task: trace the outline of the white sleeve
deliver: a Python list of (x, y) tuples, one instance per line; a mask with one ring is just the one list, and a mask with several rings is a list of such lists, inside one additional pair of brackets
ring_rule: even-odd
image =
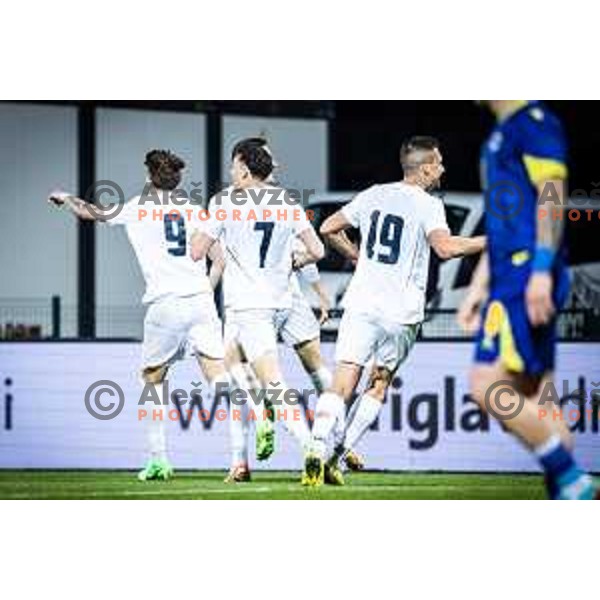
[(346, 219), (353, 227), (358, 228), (360, 225), (360, 220), (366, 198), (367, 198), (370, 192), (371, 188), (359, 193), (347, 204), (340, 210)]
[[(117, 212), (113, 215), (108, 217), (104, 222), (111, 226), (116, 225), (130, 225), (136, 223), (143, 222), (144, 218), (140, 218), (140, 210), (144, 210), (143, 206), (139, 205), (138, 198), (134, 198), (123, 204), (121, 210)], [(146, 215), (145, 219), (150, 218)], [(111, 211), (112, 214), (115, 211)]]
[(298, 273), (306, 283), (311, 284), (317, 283), (320, 279), (319, 271), (315, 263), (310, 263), (299, 269)]
[(226, 209), (221, 204), (221, 202), (217, 202), (216, 196), (213, 196), (209, 202), (208, 208), (209, 218), (205, 221), (201, 221), (197, 227), (198, 231), (205, 233), (214, 239), (218, 239), (222, 234), (225, 222), (224, 219), (220, 220), (216, 217), (219, 213), (222, 218), (226, 213)]
[(206, 234), (210, 237), (216, 240), (220, 238), (222, 234), (224, 227), (224, 220), (219, 220), (212, 212), (210, 218), (201, 225), (197, 230)]
[(446, 218), (444, 206), (441, 200), (432, 196), (428, 207), (425, 212), (423, 222), (423, 226), (426, 236), (436, 229), (440, 229), (449, 231), (449, 229)]

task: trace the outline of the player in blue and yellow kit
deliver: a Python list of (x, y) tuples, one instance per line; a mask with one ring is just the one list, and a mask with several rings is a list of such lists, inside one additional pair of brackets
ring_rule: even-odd
[[(540, 103), (521, 101), (488, 101), (488, 105), (497, 118), (497, 124), (482, 149), (482, 175), (486, 204), (485, 220), (488, 249), (477, 268), (470, 289), (458, 313), (459, 323), (468, 331), (479, 329), (476, 344), (476, 363), (471, 374), (471, 392), (482, 408), (499, 419), (536, 454), (545, 473), (550, 498), (573, 499), (594, 499), (595, 489), (591, 479), (573, 460), (571, 435), (565, 422), (555, 417), (557, 408), (539, 402), (546, 383), (551, 381), (554, 368), (556, 312), (565, 301), (569, 288), (562, 231), (562, 219), (557, 218), (557, 211), (563, 204), (567, 174), (567, 151), (565, 137), (559, 120)], [(508, 405), (502, 394), (522, 397), (522, 403), (512, 398)]]

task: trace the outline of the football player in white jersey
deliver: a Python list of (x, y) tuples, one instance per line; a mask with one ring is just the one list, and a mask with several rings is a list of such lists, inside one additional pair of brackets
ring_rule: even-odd
[[(292, 267), (299, 268), (323, 258), (324, 248), (300, 204), (294, 202), (285, 191), (268, 183), (273, 169), (273, 158), (268, 149), (251, 143), (237, 145), (232, 162), (231, 175), (233, 186), (220, 193), (211, 200), (211, 217), (192, 239), (192, 257), (201, 261), (218, 239), (223, 244), (227, 273), (224, 284), (225, 304), (227, 308), (225, 335), (227, 346), (239, 344), (259, 381), (263, 392), (273, 399), (275, 416), (297, 440), (304, 451), (310, 438), (308, 426), (300, 414), (298, 393), (287, 388), (279, 363), (277, 349), (277, 334), (289, 316), (293, 298), (289, 280)], [(296, 237), (302, 241), (306, 250), (293, 256), (292, 246)], [(267, 418), (257, 419), (257, 427), (268, 429), (273, 426)], [(270, 205), (268, 201), (279, 201), (278, 205)]]
[[(404, 176), (402, 181), (374, 186), (360, 193), (348, 204), (324, 222), (320, 231), (339, 252), (357, 262), (356, 270), (343, 300), (344, 313), (340, 325), (336, 347), (336, 366), (332, 388), (320, 396), (317, 404), (310, 451), (306, 455), (304, 484), (319, 485), (325, 480), (329, 483), (342, 485), (343, 479), (337, 463), (347, 448), (353, 448), (378, 416), (388, 386), (395, 372), (408, 355), (416, 339), (424, 314), (430, 247), (443, 259), (478, 253), (485, 247), (485, 237), (468, 238), (450, 235), (442, 201), (427, 192), (438, 186), (444, 169), (438, 143), (434, 138), (414, 136), (403, 144), (400, 155)], [(349, 402), (362, 374), (364, 367), (372, 358), (375, 362), (367, 387), (346, 429), (345, 438), (325, 465), (327, 449), (326, 443), (331, 433), (345, 418), (345, 403)], [(351, 242), (343, 230), (351, 227), (359, 228), (361, 236), (360, 250)]]
[[(293, 348), (312, 383), (318, 395), (330, 387), (332, 380), (332, 374), (323, 361), (320, 346), (320, 326), (327, 320), (330, 304), (315, 264), (309, 264), (290, 275), (290, 284), (292, 288), (292, 305), (285, 320), (278, 331), (282, 341)], [(231, 458), (231, 467), (225, 482), (232, 483), (250, 481), (250, 472), (248, 458), (248, 443), (250, 431), (248, 416), (250, 406), (239, 406), (240, 419), (230, 418)], [(247, 392), (252, 389), (260, 388), (241, 348), (236, 342), (227, 340), (226, 349), (226, 365), (229, 373), (238, 388)], [(257, 424), (256, 447), (256, 456), (259, 461), (267, 460), (274, 451), (274, 430), (259, 420)], [(298, 282), (301, 277), (310, 286), (320, 299), (320, 313), (318, 321)], [(211, 268), (211, 280), (215, 277), (215, 267)], [(226, 322), (228, 312), (226, 307)]]
[[(283, 342), (294, 349), (303, 367), (313, 384), (318, 395), (331, 386), (332, 374), (323, 361), (320, 349), (320, 326), (327, 318), (329, 302), (317, 272), (311, 270), (306, 280), (319, 296), (321, 305), (319, 321), (315, 316), (303, 292), (292, 283), (293, 293), (292, 306), (287, 319), (282, 324), (278, 332)], [(231, 468), (224, 482), (231, 483), (245, 482), (250, 480), (250, 471), (248, 457), (250, 429), (249, 414), (250, 406), (244, 405), (233, 408), (239, 411), (239, 419), (230, 418)], [(226, 363), (227, 369), (236, 387), (245, 391), (261, 389), (260, 386), (239, 344), (230, 341), (226, 346)], [(257, 418), (256, 456), (259, 461), (267, 460), (274, 451), (274, 431), (271, 427), (262, 425), (262, 420)], [(313, 265), (308, 265), (292, 275), (291, 280), (303, 277), (306, 270)]]
[[(320, 344), (320, 326), (327, 320), (330, 304), (316, 265), (311, 263), (290, 274), (290, 283), (292, 291), (292, 304), (287, 316), (278, 333), (285, 344), (293, 347), (304, 369), (310, 378), (318, 395), (331, 386), (332, 376), (322, 358)], [(230, 410), (231, 468), (224, 482), (233, 483), (249, 481), (250, 475), (248, 460), (248, 445), (250, 429), (248, 417), (250, 408), (247, 404), (233, 407), (239, 417), (234, 419)], [(238, 388), (248, 392), (257, 388), (256, 379), (245, 359), (243, 351), (236, 342), (226, 343), (226, 360), (227, 370)], [(270, 424), (264, 425), (260, 420), (257, 424), (256, 441), (256, 455), (259, 460), (267, 460), (274, 452), (274, 431)], [(262, 147), (272, 155), (265, 139), (261, 137), (245, 138), (237, 143), (232, 150), (232, 160), (239, 152), (239, 148), (251, 146)], [(309, 285), (319, 299), (320, 315), (318, 321), (300, 286), (300, 279)], [(224, 262), (213, 262), (210, 273), (211, 281), (218, 281), (223, 274)], [(301, 253), (306, 250), (299, 238), (295, 238), (292, 245), (292, 253)], [(210, 209), (214, 211), (219, 207), (213, 198)], [(276, 185), (272, 174), (266, 182)], [(221, 203), (228, 201), (228, 196), (221, 195)], [(226, 304), (225, 309), (227, 322), (227, 314), (232, 308)], [(277, 169), (277, 164), (273, 158), (273, 166)]]
[[(221, 323), (214, 304), (213, 291), (208, 278), (205, 261), (197, 262), (190, 258), (189, 244), (191, 233), (199, 227), (198, 206), (178, 197), (174, 203), (170, 192), (179, 186), (185, 163), (171, 151), (153, 150), (146, 155), (145, 164), (148, 170), (148, 183), (144, 192), (147, 197), (137, 196), (127, 202), (116, 216), (106, 218), (113, 211), (88, 206), (84, 200), (64, 193), (55, 193), (49, 198), (53, 203), (65, 206), (81, 219), (94, 220), (112, 225), (123, 225), (138, 260), (146, 285), (143, 301), (147, 306), (142, 347), (142, 378), (152, 393), (152, 402), (146, 403), (147, 436), (150, 456), (144, 468), (138, 475), (139, 480), (167, 479), (174, 473), (167, 454), (164, 422), (169, 410), (168, 399), (163, 399), (163, 383), (170, 365), (184, 354), (187, 346), (195, 355), (203, 373), (213, 390), (225, 390), (228, 384), (228, 377), (225, 370)], [(218, 260), (216, 245), (210, 258)], [(141, 209), (148, 213), (142, 217)]]

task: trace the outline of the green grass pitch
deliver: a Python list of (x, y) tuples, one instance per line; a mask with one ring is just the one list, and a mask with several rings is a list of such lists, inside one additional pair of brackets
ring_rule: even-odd
[(133, 472), (119, 471), (0, 471), (0, 499), (7, 499), (322, 499), (543, 499), (545, 495), (542, 478), (536, 475), (516, 474), (453, 474), (370, 472), (347, 474), (345, 487), (324, 486), (317, 489), (306, 489), (299, 486), (299, 474), (288, 472), (255, 472), (251, 483), (239, 484), (223, 484), (224, 472), (212, 471), (194, 471), (180, 472), (169, 482), (138, 482)]

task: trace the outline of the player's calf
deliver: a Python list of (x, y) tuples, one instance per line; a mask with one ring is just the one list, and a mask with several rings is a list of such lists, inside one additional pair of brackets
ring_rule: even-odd
[(142, 372), (142, 378), (146, 384), (151, 386), (152, 399), (151, 408), (143, 419), (146, 425), (148, 449), (150, 457), (144, 467), (138, 474), (138, 479), (142, 481), (170, 479), (173, 475), (173, 470), (167, 455), (167, 450), (165, 426), (168, 410), (163, 394), (163, 382), (168, 369), (167, 364), (144, 368)]
[(352, 449), (356, 446), (379, 416), (385, 396), (386, 391), (392, 377), (392, 372), (385, 367), (379, 366), (372, 369), (369, 379), (368, 390), (356, 401), (357, 405), (347, 426), (342, 440), (337, 445), (333, 455), (338, 459), (343, 457), (350, 470), (361, 470), (364, 466), (364, 462)]
[(480, 365), (474, 368), (471, 374), (471, 393), (482, 409), (496, 417), (501, 416), (506, 409), (506, 404), (501, 403), (497, 392), (502, 386), (507, 394), (520, 396), (519, 401), (513, 400), (513, 405), (517, 405), (517, 410), (507, 418), (502, 418), (502, 424), (524, 442), (535, 454), (544, 472), (548, 494), (551, 499), (593, 499), (596, 491), (591, 479), (577, 464), (569, 447), (564, 444), (560, 436), (548, 421), (540, 418), (534, 398), (526, 399), (524, 391), (519, 389), (517, 380), (511, 374), (503, 370), (500, 364), (493, 365)]

